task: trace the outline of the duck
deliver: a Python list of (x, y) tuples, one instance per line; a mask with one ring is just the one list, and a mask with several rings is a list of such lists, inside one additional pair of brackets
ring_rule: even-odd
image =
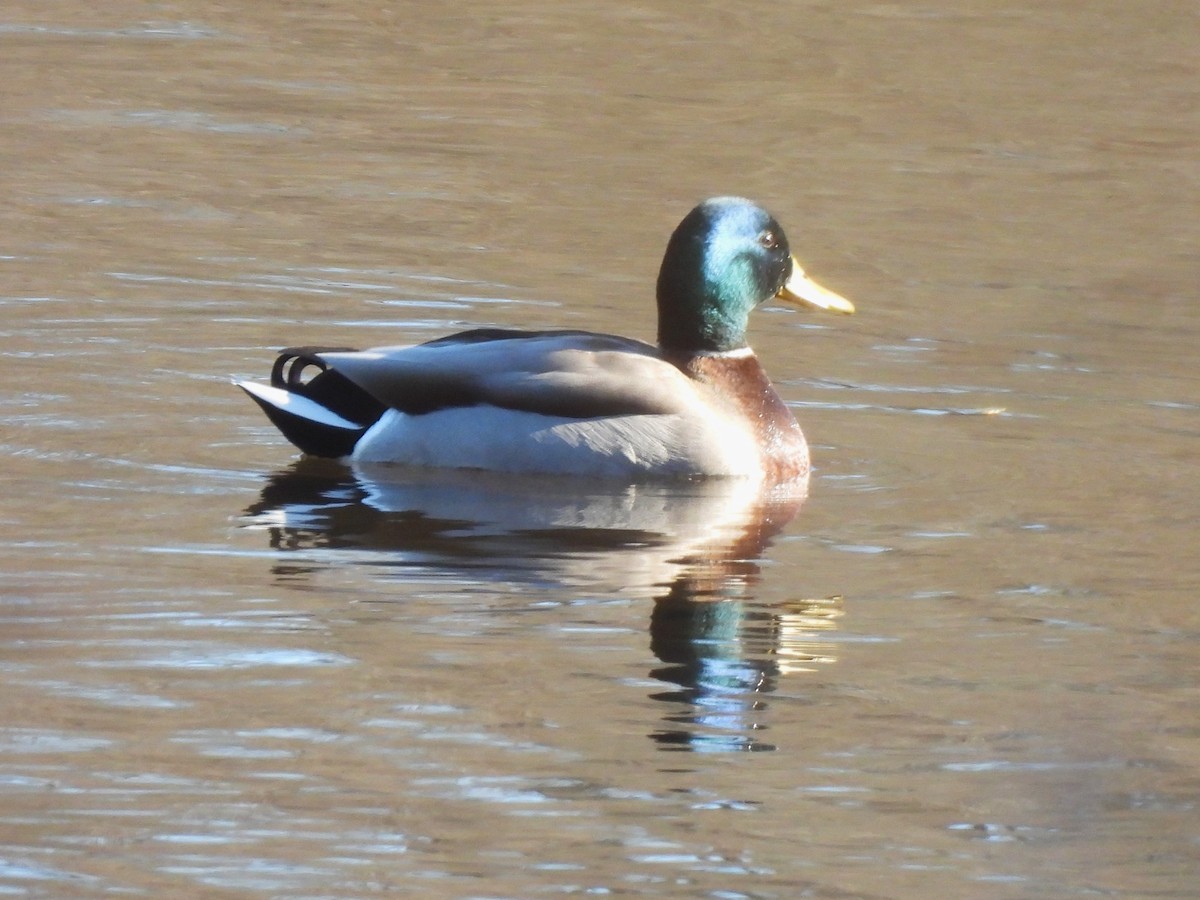
[(358, 350), (342, 347), (290, 347), (279, 352), (268, 382), (234, 381), (303, 454), (360, 463), (638, 480), (741, 478), (773, 484), (807, 482), (811, 462), (806, 439), (792, 412), (778, 394), (745, 336), (752, 311), (770, 301), (850, 315), (855, 305), (810, 278), (796, 261), (782, 227), (764, 207), (742, 197), (713, 197), (692, 208), (669, 237), (657, 280), (657, 343), (590, 331), (476, 328), (414, 345)]

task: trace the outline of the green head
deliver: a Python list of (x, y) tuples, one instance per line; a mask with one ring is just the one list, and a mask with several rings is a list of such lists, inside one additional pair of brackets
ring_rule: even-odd
[(745, 346), (748, 317), (755, 307), (772, 298), (844, 312), (854, 312), (851, 303), (809, 281), (793, 258), (783, 230), (770, 214), (751, 201), (733, 196), (705, 200), (685, 217), (670, 238), (658, 277), (657, 294), (659, 316), (658, 343), (665, 350), (688, 353), (729, 351)]

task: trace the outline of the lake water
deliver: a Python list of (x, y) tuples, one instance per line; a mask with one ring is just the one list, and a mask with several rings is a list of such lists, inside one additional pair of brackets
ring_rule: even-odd
[[(0, 508), (0, 896), (529, 898), (556, 895), (736, 898), (1194, 897), (1200, 880), (1200, 679), (1200, 366), (1200, 6), (1139, 0), (718, 3), (182, 3), (7, 3), (0, 12), (0, 436), (5, 500)], [(653, 337), (653, 282), (668, 233), (698, 199), (732, 192), (757, 198), (777, 215), (809, 272), (859, 305), (853, 320), (767, 309), (753, 320), (751, 340), (813, 443), (816, 471), (804, 506), (726, 485), (607, 486), (567, 480), (404, 474), (302, 462), (229, 378), (265, 375), (279, 346), (406, 344), (475, 325), (584, 328)]]

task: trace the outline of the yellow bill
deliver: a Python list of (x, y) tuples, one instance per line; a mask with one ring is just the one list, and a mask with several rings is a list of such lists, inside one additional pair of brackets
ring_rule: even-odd
[(792, 261), (792, 272), (788, 280), (776, 295), (776, 299), (780, 300), (791, 305), (804, 306), (847, 314), (853, 314), (856, 308), (850, 301), (838, 294), (818, 284), (807, 275), (793, 256)]

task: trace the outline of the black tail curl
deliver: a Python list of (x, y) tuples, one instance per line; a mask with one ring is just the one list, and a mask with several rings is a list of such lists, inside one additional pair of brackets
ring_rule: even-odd
[[(353, 348), (335, 347), (296, 347), (282, 350), (273, 365), (271, 376), (271, 385), (309, 398), (342, 417), (366, 428), (375, 423), (387, 408), (370, 394), (330, 367), (319, 355), (328, 352), (354, 352)], [(318, 373), (306, 379), (306, 371), (310, 368), (317, 368)]]
[(272, 422), (291, 442), (308, 455), (335, 458), (349, 456), (360, 437), (380, 418), (387, 407), (367, 392), (328, 365), (319, 355), (326, 352), (348, 352), (351, 348), (319, 347), (296, 347), (282, 350), (271, 370), (271, 386), (306, 398), (359, 427), (350, 429), (315, 421), (266, 402), (251, 394)]

